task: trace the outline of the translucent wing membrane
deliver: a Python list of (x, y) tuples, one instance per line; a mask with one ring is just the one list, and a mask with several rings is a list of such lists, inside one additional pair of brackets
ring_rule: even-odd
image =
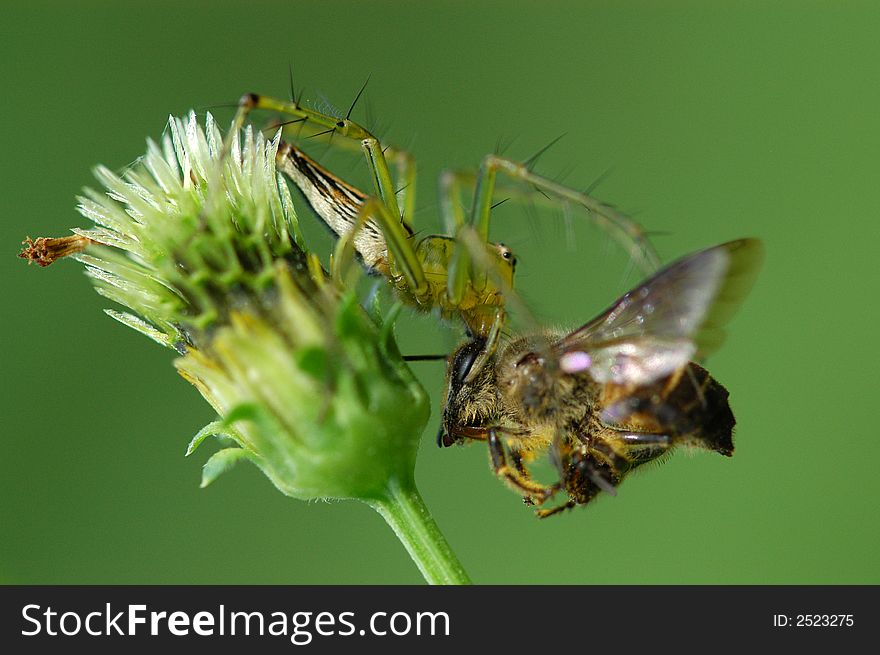
[(622, 297), (604, 313), (557, 342), (554, 346), (564, 371), (572, 373), (587, 369), (598, 382), (644, 385), (669, 374), (692, 359), (705, 357), (715, 351), (723, 342), (725, 326), (753, 285), (763, 257), (763, 247), (758, 240), (745, 239), (726, 243), (687, 256), (668, 266)]
[(755, 239), (743, 239), (725, 244), (730, 252), (730, 259), (727, 270), (715, 295), (714, 299), (698, 332), (695, 336), (695, 341), (698, 348), (696, 358), (701, 359), (714, 353), (721, 345), (726, 337), (725, 326), (735, 314), (743, 300), (750, 293), (763, 262), (764, 250), (762, 243)]

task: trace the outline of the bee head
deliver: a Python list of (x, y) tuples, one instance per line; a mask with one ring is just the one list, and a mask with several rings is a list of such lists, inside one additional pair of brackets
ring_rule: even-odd
[(473, 367), (478, 358), (484, 351), (486, 343), (485, 338), (475, 337), (460, 346), (448, 359), (446, 382), (447, 387), (446, 400), (443, 412), (443, 418), (437, 438), (438, 447), (448, 447), (463, 440), (457, 429), (460, 425), (476, 427), (480, 422), (482, 399), (492, 391), (492, 372), (493, 366), (491, 359), (485, 362), (480, 371), (473, 371), (475, 375), (471, 375)]

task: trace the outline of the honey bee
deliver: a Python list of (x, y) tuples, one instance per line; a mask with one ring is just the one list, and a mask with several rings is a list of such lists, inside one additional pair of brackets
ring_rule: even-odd
[[(670, 264), (613, 303), (609, 309), (569, 334), (555, 331), (517, 337), (503, 343), (479, 369), (471, 371), (484, 347), (479, 338), (467, 341), (447, 359), (447, 394), (438, 442), (441, 447), (476, 440), (487, 441), (493, 472), (530, 504), (540, 506), (563, 491), (568, 497), (562, 503), (535, 511), (542, 518), (591, 501), (603, 491), (611, 495), (631, 471), (648, 462), (662, 459), (678, 446), (690, 446), (732, 456), (734, 446), (732, 437), (735, 420), (728, 402), (728, 391), (697, 363), (721, 346), (725, 325), (752, 286), (763, 258), (763, 246), (755, 239), (741, 239), (699, 251)], [(547, 450), (560, 479), (546, 485), (534, 479), (526, 466)]]

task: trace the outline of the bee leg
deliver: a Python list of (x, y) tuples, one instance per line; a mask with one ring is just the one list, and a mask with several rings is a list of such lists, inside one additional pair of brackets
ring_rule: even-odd
[(520, 461), (523, 473), (507, 464), (504, 445), (496, 428), (489, 428), (487, 440), (491, 461), (494, 473), (501, 478), (513, 489), (524, 493), (534, 502), (538, 504), (542, 503), (554, 495), (558, 489), (558, 485), (546, 486), (534, 481)]
[(509, 450), (512, 461), (517, 472), (524, 476), (528, 476), (530, 474), (527, 470), (523, 461), (521, 453), (517, 449), (510, 448)]
[(616, 470), (624, 472), (646, 462), (656, 459), (669, 451), (673, 444), (671, 435), (631, 431), (615, 431), (613, 435), (615, 441), (621, 444), (623, 454), (619, 453), (606, 443), (597, 441), (593, 446), (596, 450), (606, 456), (611, 466)]
[(600, 489), (612, 496), (617, 496), (615, 482), (602, 473), (597, 467), (592, 465), (588, 460), (584, 459), (576, 463), (576, 469), (579, 476), (588, 479)]
[[(528, 478), (530, 474), (523, 461), (521, 453), (513, 448), (509, 448), (509, 453), (516, 471), (520, 476)], [(533, 506), (540, 503), (536, 503), (536, 499), (530, 495), (523, 495), (523, 503), (528, 506)]]
[(570, 500), (556, 507), (545, 509), (536, 509), (535, 514), (540, 520), (557, 514), (569, 509), (574, 508), (577, 504), (574, 500)]
[(628, 431), (622, 431), (619, 435), (626, 443), (641, 446), (653, 446), (665, 448), (671, 444), (671, 439), (669, 435), (652, 433)]
[(570, 444), (564, 440), (557, 434), (552, 442), (551, 455), (551, 460), (558, 470), (562, 479), (566, 480), (573, 475), (581, 479), (588, 479), (601, 489), (612, 495), (616, 495), (616, 489), (613, 481), (609, 480), (598, 468), (588, 461), (582, 451), (576, 449), (572, 449)]

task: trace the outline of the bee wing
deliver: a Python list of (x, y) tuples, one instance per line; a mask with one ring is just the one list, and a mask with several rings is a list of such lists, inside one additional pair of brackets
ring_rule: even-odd
[(571, 373), (588, 369), (596, 381), (643, 385), (669, 374), (692, 359), (702, 359), (716, 350), (725, 339), (724, 327), (752, 287), (763, 257), (763, 246), (756, 239), (743, 239), (726, 243), (691, 254), (667, 266), (639, 286), (624, 295), (602, 314), (557, 342), (554, 346), (564, 371)]

